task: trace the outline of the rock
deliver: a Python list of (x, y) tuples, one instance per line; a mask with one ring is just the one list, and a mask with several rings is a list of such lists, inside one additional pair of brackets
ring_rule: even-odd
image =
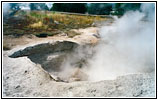
[(26, 69), (24, 73), (27, 73), (28, 71)]
[(17, 85), (15, 88), (15, 89), (20, 88), (20, 85)]
[(69, 82), (81, 81), (81, 79), (79, 78), (71, 78), (70, 77)]
[(97, 38), (101, 38), (99, 34), (100, 33), (97, 33), (92, 35), (95, 36)]

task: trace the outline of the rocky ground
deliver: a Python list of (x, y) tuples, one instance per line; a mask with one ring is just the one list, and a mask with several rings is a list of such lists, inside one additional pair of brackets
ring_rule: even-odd
[[(49, 52), (49, 48), (47, 48), (47, 50), (40, 47), (43, 44), (45, 44), (44, 47), (48, 47), (54, 48), (55, 43), (59, 42), (60, 43), (67, 41), (79, 45), (85, 45), (87, 44), (96, 45), (98, 40), (99, 40), (99, 36), (97, 33), (98, 28), (91, 27), (91, 28), (75, 30), (73, 30), (79, 32), (82, 34), (71, 38), (69, 38), (63, 34), (59, 36), (56, 36), (44, 38), (40, 38), (32, 37), (33, 39), (26, 37), (22, 40), (27, 41), (22, 44), (19, 44), (13, 47), (13, 49), (7, 51), (3, 51), (3, 96), (6, 97), (155, 97), (155, 76), (154, 72), (150, 73), (142, 74), (133, 74), (121, 76), (119, 76), (114, 80), (104, 80), (95, 82), (89, 81), (81, 81), (65, 82), (59, 81), (59, 79), (54, 76), (47, 70), (45, 70), (50, 68), (51, 67), (46, 68), (42, 67), (48, 65), (52, 62), (40, 62), (43, 60), (42, 58), (46, 56), (48, 58), (47, 54), (52, 54), (55, 52), (64, 51), (60, 47), (64, 47), (62, 45), (58, 46), (59, 48), (54, 51), (50, 51)], [(45, 55), (41, 55), (41, 50), (45, 50)], [(35, 54), (35, 53), (39, 54), (37, 58)], [(71, 45), (70, 48), (65, 48), (69, 51), (71, 47)], [(53, 57), (52, 55), (50, 58)], [(32, 52), (35, 51), (37, 52)], [(53, 62), (54, 65), (55, 63)]]

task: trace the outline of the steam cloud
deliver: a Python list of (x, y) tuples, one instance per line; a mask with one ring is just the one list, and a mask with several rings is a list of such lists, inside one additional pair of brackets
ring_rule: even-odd
[(115, 22), (110, 26), (105, 26), (100, 29), (101, 40), (99, 44), (96, 48), (95, 47), (96, 53), (93, 57), (89, 62), (90, 66), (88, 71), (87, 72), (89, 76), (89, 80), (93, 80), (95, 81), (109, 79), (113, 79), (117, 77), (118, 76), (127, 74), (138, 73), (150, 72), (154, 71), (155, 59), (155, 17), (154, 4), (150, 3), (152, 4), (142, 4), (141, 7), (141, 11), (143, 12), (137, 11), (130, 11), (120, 18), (115, 20)]
[[(77, 61), (82, 59), (86, 59), (86, 61), (83, 65), (85, 66), (81, 68), (82, 71), (88, 75), (88, 80), (91, 81), (109, 80), (114, 79), (118, 76), (130, 74), (141, 73), (149, 73), (154, 71), (155, 69), (155, 8), (154, 4), (150, 3), (146, 4), (141, 4), (141, 9), (138, 11), (129, 11), (124, 14), (121, 18), (114, 18), (115, 20), (113, 24), (109, 26), (103, 26), (100, 30), (99, 34), (100, 32), (101, 39), (98, 45), (93, 48), (94, 47), (81, 47), (76, 49), (75, 54), (69, 55), (67, 59), (63, 65), (63, 74), (65, 77), (74, 70), (74, 66), (73, 63)], [(88, 56), (92, 54), (92, 57)]]

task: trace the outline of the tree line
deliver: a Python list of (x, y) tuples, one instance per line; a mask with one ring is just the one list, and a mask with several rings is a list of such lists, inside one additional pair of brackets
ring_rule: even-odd
[[(100, 15), (107, 15), (111, 14), (118, 15), (123, 15), (126, 11), (133, 10), (140, 10), (141, 3), (54, 3), (52, 4), (52, 8), (49, 9), (45, 3), (31, 3), (29, 4), (30, 10), (43, 10), (58, 11), (67, 12), (80, 13), (84, 13)], [(15, 10), (16, 8), (16, 10), (20, 9), (19, 4), (20, 3), (10, 3), (10, 8)]]
[(90, 4), (86, 3), (54, 3), (51, 9), (49, 10), (54, 11), (60, 11), (67, 12), (82, 13), (94, 14), (99, 15), (107, 15), (111, 14), (120, 15), (124, 14), (126, 11), (133, 10), (138, 10), (140, 9), (140, 5), (142, 4), (138, 3), (88, 3)]

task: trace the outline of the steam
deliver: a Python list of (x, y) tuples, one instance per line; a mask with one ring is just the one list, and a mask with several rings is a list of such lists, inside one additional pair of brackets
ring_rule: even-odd
[(154, 4), (142, 4), (141, 8), (143, 12), (137, 11), (133, 11), (127, 12), (124, 16), (119, 19), (115, 19), (117, 20), (110, 26), (106, 26), (102, 27), (100, 31), (101, 39), (100, 44), (95, 48), (96, 52), (96, 53), (91, 60), (89, 60), (90, 67), (88, 71), (87, 72), (89, 76), (89, 80), (96, 80), (94, 81), (109, 79), (114, 79), (118, 76), (128, 74), (139, 73), (150, 72), (154, 71), (155, 57), (155, 33), (154, 12)]
[[(94, 47), (81, 47), (77, 48), (75, 52), (68, 56), (67, 60), (63, 63), (63, 75), (66, 77), (74, 70), (75, 66), (79, 66), (78, 65), (74, 65), (77, 61), (81, 61), (83, 66), (80, 70), (85, 73), (87, 74), (89, 82), (90, 81), (96, 81), (114, 79), (119, 76), (123, 75), (139, 73), (149, 73), (154, 71), (155, 65), (155, 18), (154, 20), (155, 13), (154, 9), (154, 4), (148, 4), (150, 3), (146, 4), (142, 4), (141, 6), (141, 10), (137, 11), (129, 11), (124, 14), (125, 15), (120, 18), (116, 18), (115, 16), (115, 20), (113, 24), (109, 26), (103, 26), (100, 30), (99, 34), (100, 34), (101, 39), (98, 45)], [(81, 60), (84, 59), (84, 61)]]

